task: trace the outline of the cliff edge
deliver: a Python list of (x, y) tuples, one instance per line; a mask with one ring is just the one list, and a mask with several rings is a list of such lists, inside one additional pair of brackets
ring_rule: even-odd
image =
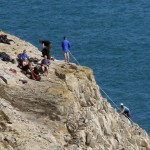
[[(119, 115), (115, 109), (104, 99), (99, 91), (99, 88), (95, 81), (92, 70), (88, 67), (78, 66), (72, 63), (67, 64), (62, 61), (52, 61), (50, 67), (48, 77), (42, 77), (41, 81), (32, 80), (22, 74), (16, 63), (14, 65), (13, 63), (0, 60), (0, 140), (0, 150), (150, 150), (150, 138), (147, 133), (136, 124), (131, 124), (129, 120), (122, 115)], [(0, 34), (7, 34), (8, 39), (12, 39), (9, 44), (0, 43), (0, 52), (5, 52), (10, 55), (14, 59), (16, 59), (17, 54), (21, 52), (25, 49), (30, 57), (35, 57), (41, 60), (41, 54), (36, 47), (27, 42), (7, 33), (0, 31)], [(23, 78), (28, 82), (24, 84), (18, 79)], [(12, 72), (11, 68), (16, 70), (16, 73)]]

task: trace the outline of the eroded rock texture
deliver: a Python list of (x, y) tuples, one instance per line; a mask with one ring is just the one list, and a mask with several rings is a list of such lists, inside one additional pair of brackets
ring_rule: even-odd
[[(10, 62), (5, 62), (0, 60), (0, 137), (0, 150), (150, 150), (150, 138), (145, 131), (136, 124), (131, 124), (129, 120), (123, 116), (120, 116), (114, 108), (104, 99), (99, 91), (99, 88), (95, 81), (92, 70), (88, 67), (78, 66), (72, 63), (66, 64), (62, 61), (52, 61), (49, 71), (48, 77), (43, 76), (40, 82), (30, 79), (20, 72), (20, 68), (17, 68), (17, 64), (13, 64)], [(30, 57), (34, 57), (41, 58), (41, 53), (34, 46), (27, 42), (23, 41), (12, 35), (4, 33), (8, 35), (8, 38), (13, 40), (9, 46), (0, 42), (0, 52), (5, 52), (12, 56), (15, 60), (17, 54), (26, 49)], [(24, 84), (18, 80), (22, 77), (29, 82)], [(16, 69), (17, 73), (11, 72), (10, 68)]]

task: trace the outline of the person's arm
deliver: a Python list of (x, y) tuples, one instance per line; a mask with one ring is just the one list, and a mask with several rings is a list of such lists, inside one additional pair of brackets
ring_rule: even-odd
[(120, 109), (120, 114), (123, 114), (124, 112), (124, 108)]
[(124, 113), (124, 109), (120, 111), (121, 114)]
[(20, 59), (20, 52), (17, 56), (18, 59)]
[(44, 59), (41, 60), (41, 65), (43, 65), (43, 63)]
[(26, 54), (27, 59), (29, 59), (29, 56)]
[(26, 62), (24, 60), (22, 63), (22, 66), (26, 66)]
[(48, 60), (48, 67), (50, 64), (50, 60)]

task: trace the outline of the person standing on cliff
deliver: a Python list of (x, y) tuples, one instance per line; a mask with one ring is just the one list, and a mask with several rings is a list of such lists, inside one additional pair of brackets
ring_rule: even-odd
[(43, 58), (46, 54), (47, 58), (48, 59), (50, 60), (51, 56), (51, 51), (50, 51), (52, 47), (52, 43), (50, 41), (44, 40), (40, 40), (39, 43), (42, 44), (42, 56)]
[(130, 118), (130, 111), (128, 107), (124, 106), (124, 104), (122, 102), (120, 105), (120, 113), (127, 117), (129, 120)]
[(69, 41), (68, 41), (66, 36), (65, 36), (62, 42), (61, 47), (62, 45), (62, 49), (64, 56), (64, 61), (68, 63), (69, 63), (69, 51), (71, 46)]

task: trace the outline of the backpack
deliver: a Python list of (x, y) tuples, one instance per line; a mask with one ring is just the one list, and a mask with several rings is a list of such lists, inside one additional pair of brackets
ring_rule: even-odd
[(0, 56), (3, 61), (10, 61), (11, 59), (9, 55), (4, 52), (0, 52)]

